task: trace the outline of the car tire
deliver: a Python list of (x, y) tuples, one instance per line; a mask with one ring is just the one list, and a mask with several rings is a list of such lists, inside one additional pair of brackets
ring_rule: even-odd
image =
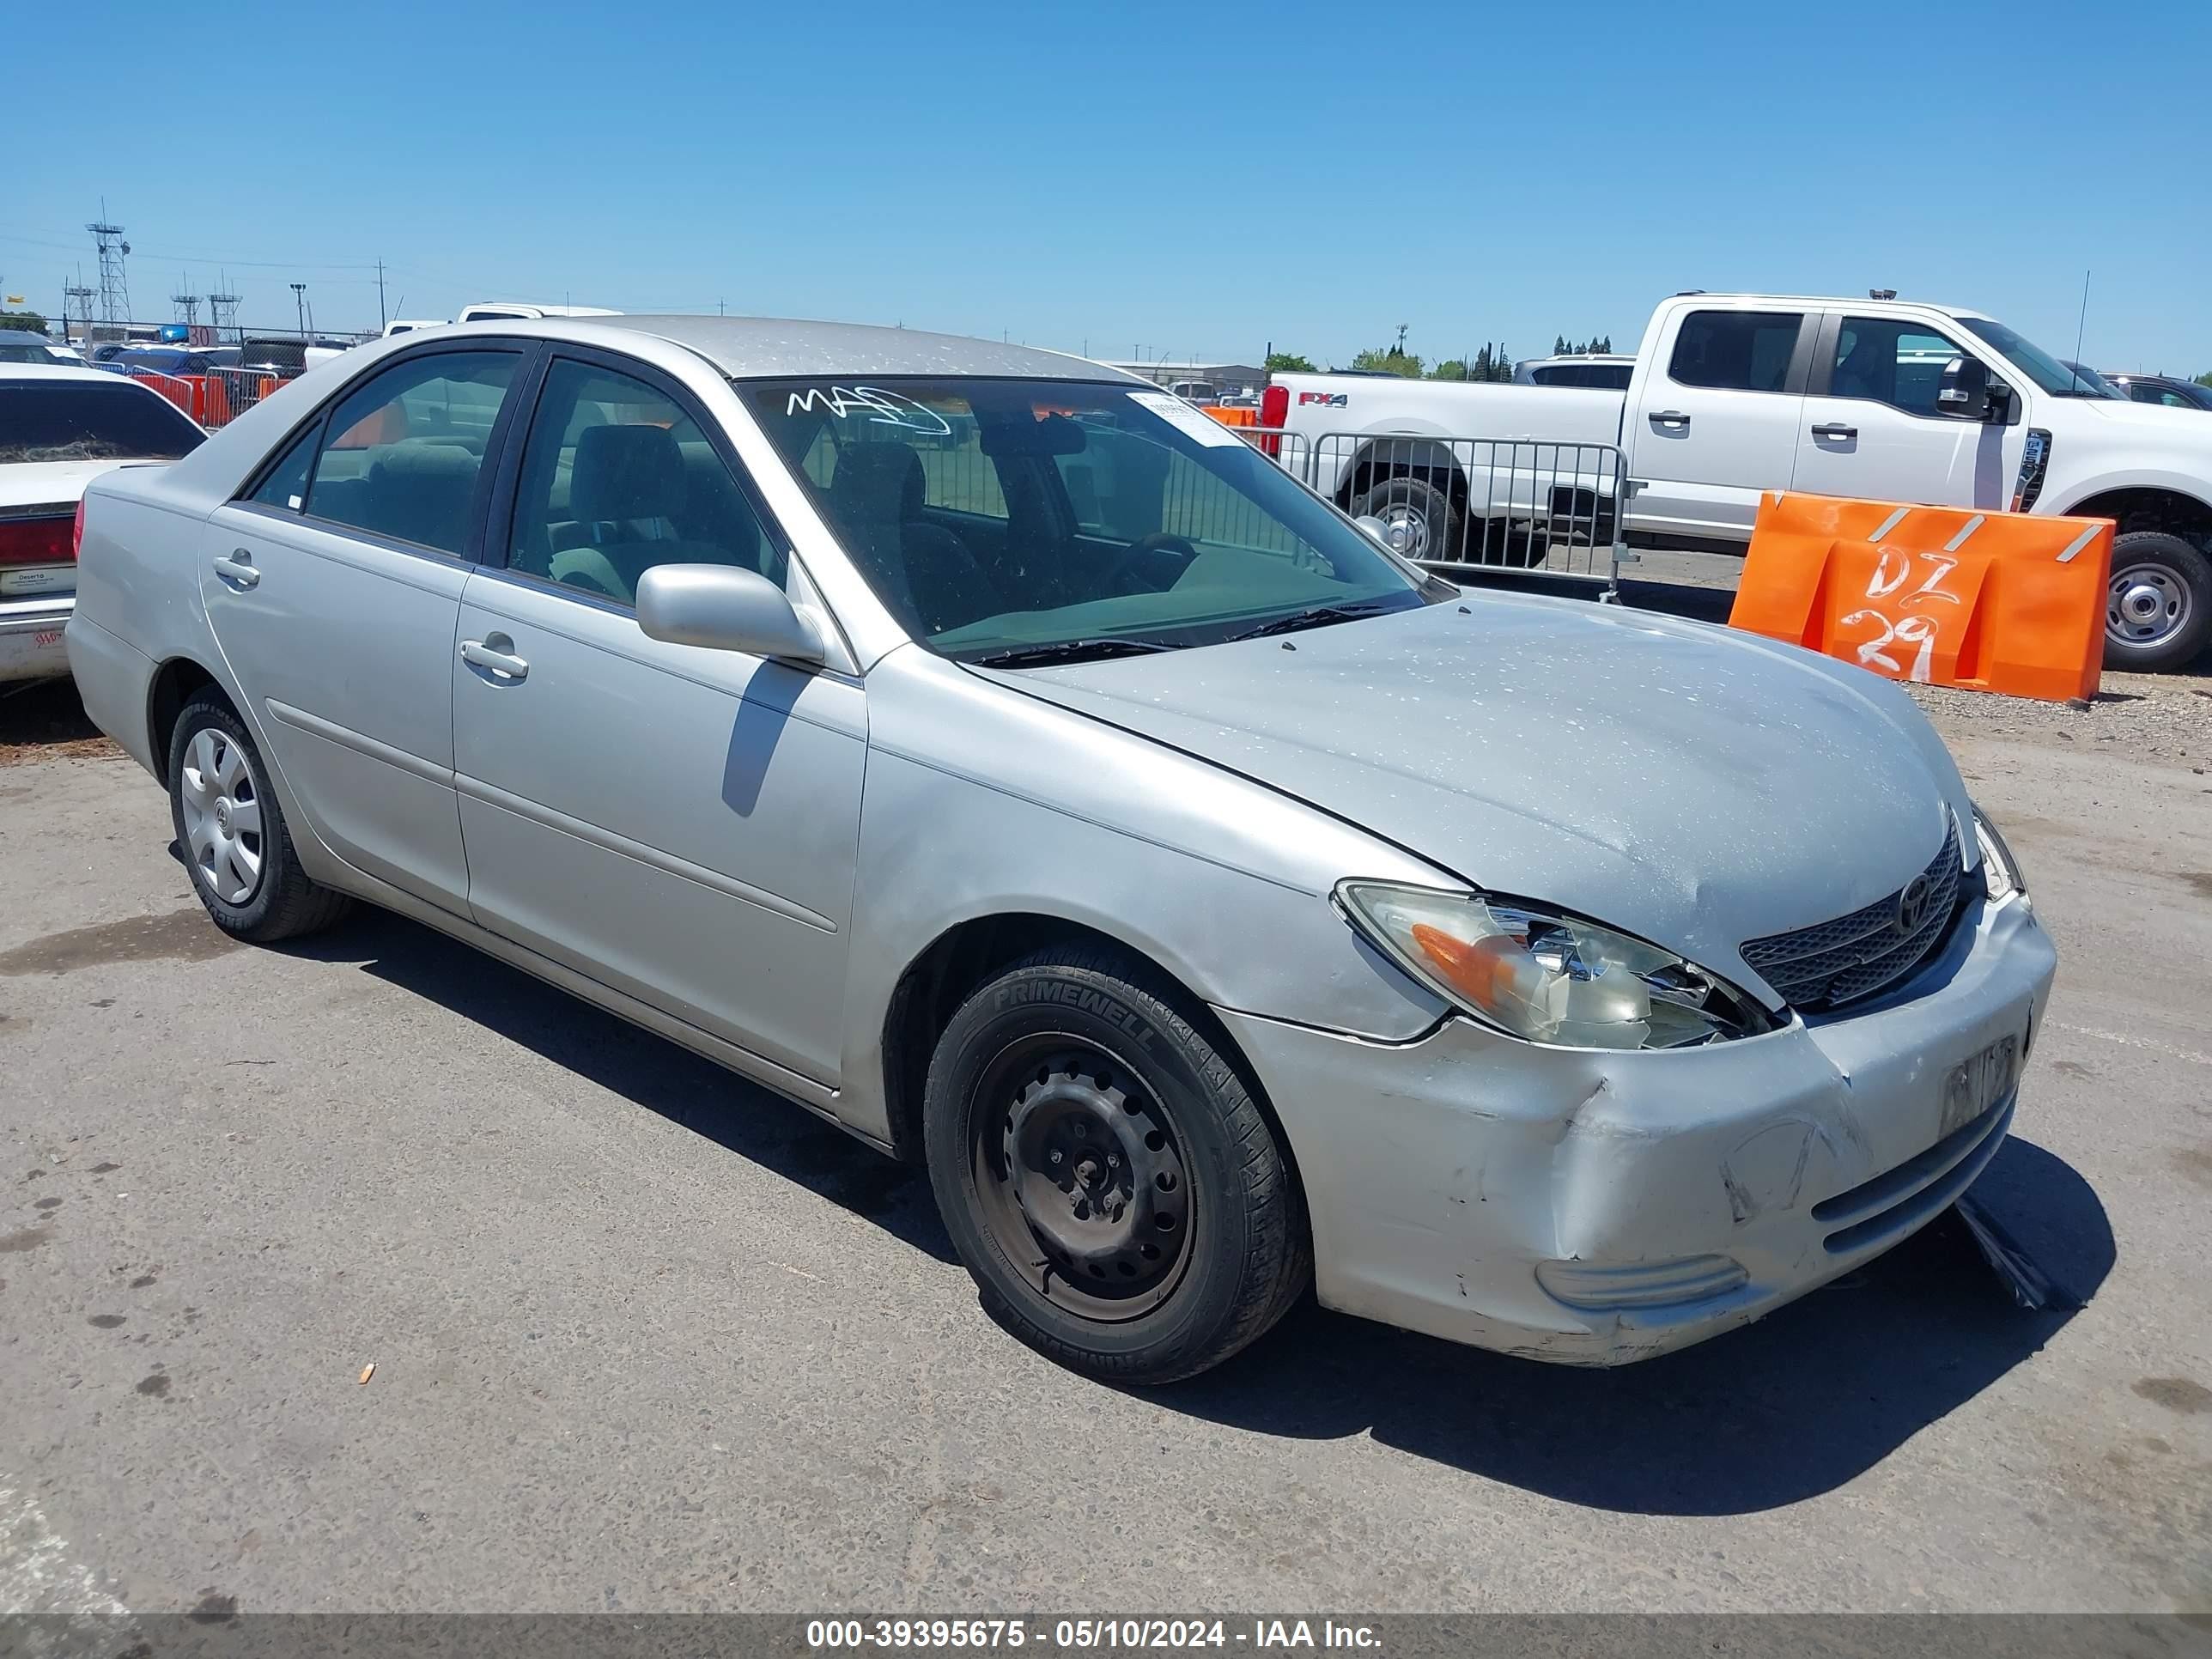
[(278, 800), (266, 782), (268, 773), (251, 737), (227, 699), (204, 691), (185, 703), (172, 734), (168, 765), (173, 822), (179, 854), (191, 876), (194, 890), (216, 925), (231, 936), (250, 942), (268, 943), (317, 932), (338, 921), (352, 906), (349, 897), (309, 879), (299, 864)]
[(2212, 562), (2203, 551), (2177, 534), (2148, 530), (2119, 534), (2113, 543), (2106, 616), (2105, 667), (2123, 671), (2156, 672), (2182, 667), (2193, 660), (2212, 639)]
[(1390, 527), (1388, 543), (1404, 557), (1417, 561), (1451, 562), (1467, 557), (1462, 541), (1462, 514), (1444, 491), (1416, 477), (1401, 476), (1386, 479), (1359, 495), (1347, 509), (1354, 518), (1374, 517)]
[(1219, 1047), (1176, 1009), (1177, 997), (1140, 964), (1109, 950), (1076, 947), (1039, 952), (1014, 964), (969, 996), (947, 1024), (930, 1063), (922, 1133), (930, 1179), (954, 1248), (976, 1283), (985, 1310), (1013, 1335), (1060, 1364), (1105, 1382), (1154, 1386), (1193, 1376), (1225, 1360), (1268, 1330), (1297, 1299), (1311, 1277), (1304, 1195), (1267, 1115)]

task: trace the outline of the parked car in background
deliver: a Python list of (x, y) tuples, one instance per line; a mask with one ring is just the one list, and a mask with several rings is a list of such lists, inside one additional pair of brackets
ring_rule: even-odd
[[(1383, 520), (1401, 551), (1449, 562), (1488, 544), (1494, 519), (1524, 528), (1578, 520), (1585, 538), (1610, 539), (1616, 513), (1630, 544), (1741, 553), (1749, 541), (1760, 495), (1781, 489), (1846, 496), (2107, 518), (2117, 523), (2106, 624), (2106, 664), (2136, 670), (2180, 667), (2212, 642), (2212, 427), (2191, 411), (2115, 400), (1999, 321), (1973, 311), (1911, 301), (1692, 293), (1662, 300), (1647, 326), (1626, 392), (1289, 374), (1273, 375), (1261, 424), (1287, 425), (1304, 441), (1278, 446), (1292, 462), (1310, 461), (1316, 488), (1351, 512)], [(1619, 448), (1623, 463), (1555, 480), (1442, 440), (1547, 440)], [(1624, 507), (1616, 498), (1623, 475), (1638, 486)]]
[(2131, 401), (2172, 408), (2212, 411), (2212, 388), (2195, 380), (2169, 376), (2112, 371), (2104, 378)]
[(2094, 370), (2069, 360), (2057, 360), (2061, 367), (2076, 377), (2081, 385), (2100, 395), (2117, 400), (2125, 400), (2127, 395)]
[(83, 361), (74, 349), (40, 333), (24, 330), (0, 329), (0, 364), (79, 364)]
[(1399, 560), (1214, 420), (1149, 382), (1064, 355), (930, 334), (798, 322), (662, 317), (542, 319), (386, 341), (277, 392), (175, 466), (94, 483), (69, 652), (90, 715), (169, 791), (177, 847), (215, 927), (264, 942), (329, 926), (358, 897), (409, 915), (684, 1044), (927, 1170), (952, 1243), (996, 1319), (1056, 1360), (1120, 1382), (1163, 1382), (1206, 1369), (1261, 1335), (1314, 1284), (1325, 1306), (1548, 1361), (1625, 1364), (1742, 1325), (1882, 1253), (1946, 1209), (2003, 1142), (2055, 961), (2008, 853), (1905, 690), (1832, 659), (1643, 611), (1457, 589)]
[(206, 434), (160, 393), (123, 376), (84, 366), (0, 363), (0, 683), (14, 683), (68, 673), (63, 630), (72, 610), (76, 585), (74, 532), (82, 492), (90, 480), (121, 465), (175, 459), (198, 447)]
[(1512, 378), (1513, 384), (1620, 390), (1629, 386), (1635, 359), (1626, 355), (1602, 354), (1577, 354), (1522, 361), (1516, 364)]
[(389, 338), (402, 334), (428, 328), (445, 325), (444, 319), (392, 319), (384, 325), (380, 337)]
[(459, 323), (494, 320), (528, 320), (550, 318), (620, 315), (617, 312), (598, 307), (528, 304), (519, 302), (477, 302), (463, 307), (455, 320)]

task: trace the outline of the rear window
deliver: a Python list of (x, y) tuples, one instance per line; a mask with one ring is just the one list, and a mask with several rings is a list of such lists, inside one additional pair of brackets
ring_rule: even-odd
[(175, 459), (191, 452), (204, 441), (205, 432), (162, 397), (135, 384), (119, 380), (112, 385), (72, 382), (0, 384), (0, 463), (127, 459)]

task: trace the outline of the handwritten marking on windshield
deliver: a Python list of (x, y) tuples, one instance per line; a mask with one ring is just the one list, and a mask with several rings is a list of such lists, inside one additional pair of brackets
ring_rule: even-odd
[(825, 409), (842, 420), (866, 411), (868, 423), (890, 426), (927, 435), (949, 436), (953, 429), (940, 414), (896, 392), (865, 386), (817, 387), (788, 395), (787, 416)]

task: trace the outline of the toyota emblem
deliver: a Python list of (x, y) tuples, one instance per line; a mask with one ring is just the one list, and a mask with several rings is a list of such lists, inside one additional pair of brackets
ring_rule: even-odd
[(1933, 884), (1925, 874), (1916, 878), (1899, 894), (1893, 927), (1899, 936), (1909, 937), (1917, 933), (1927, 918), (1933, 897)]

